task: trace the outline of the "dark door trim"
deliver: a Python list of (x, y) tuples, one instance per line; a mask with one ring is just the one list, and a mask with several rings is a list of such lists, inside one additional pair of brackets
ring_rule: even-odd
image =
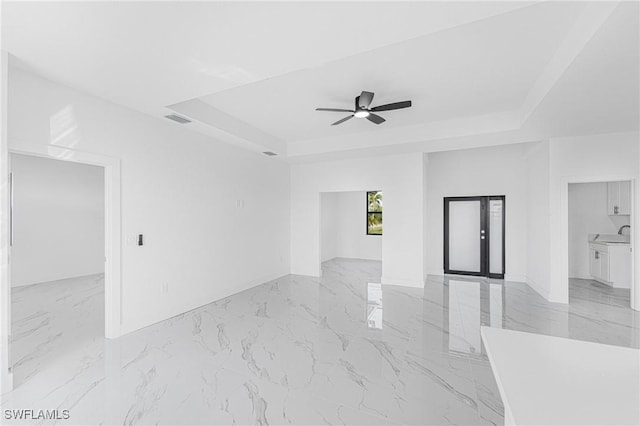
[[(500, 279), (504, 279), (505, 269), (505, 235), (506, 209), (505, 196), (471, 196), (467, 197), (444, 197), (444, 272), (447, 274), (478, 276)], [(474, 271), (465, 271), (451, 270), (449, 267), (449, 203), (452, 201), (479, 201), (481, 206), (480, 219), (480, 229), (485, 231), (483, 240), (479, 236), (480, 251), (480, 272)], [(490, 237), (489, 200), (501, 200), (503, 204), (502, 215), (502, 254), (502, 268), (501, 273), (491, 273), (489, 262)]]
[[(506, 202), (504, 194), (503, 196), (490, 196), (486, 197), (486, 211), (485, 215), (486, 223), (486, 236), (487, 234), (486, 243), (487, 247), (486, 270), (488, 272), (487, 276), (490, 278), (500, 279), (504, 279), (505, 271), (505, 257), (506, 249), (505, 251), (506, 219)], [(491, 200), (502, 200), (502, 224), (501, 241), (493, 243), (498, 243), (502, 245), (502, 267), (500, 273), (490, 273), (489, 255), (490, 251), (489, 250), (492, 243), (490, 237), (490, 219), (489, 221), (490, 211), (489, 207)]]
[(444, 271), (448, 274), (456, 274), (478, 276), (486, 276), (487, 271), (486, 266), (488, 264), (487, 255), (487, 247), (479, 237), (478, 240), (480, 247), (480, 255), (481, 259), (480, 266), (480, 271), (467, 271), (451, 270), (449, 267), (449, 203), (459, 201), (476, 201), (480, 202), (481, 213), (479, 218), (480, 222), (480, 229), (485, 229), (486, 217), (484, 213), (485, 207), (484, 197), (446, 197), (444, 200)]

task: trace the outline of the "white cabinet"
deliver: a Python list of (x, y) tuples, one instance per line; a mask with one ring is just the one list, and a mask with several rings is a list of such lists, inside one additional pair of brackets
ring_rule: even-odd
[(610, 284), (609, 263), (608, 253), (601, 250), (594, 249), (590, 249), (590, 275), (596, 280)]
[(589, 253), (590, 257), (589, 262), (590, 275), (596, 280), (605, 284), (618, 288), (630, 288), (631, 276), (631, 253), (629, 244), (616, 244), (590, 243), (590, 248)]
[[(613, 281), (612, 277), (615, 277), (615, 273), (611, 273), (609, 253), (599, 252), (600, 262), (600, 278), (604, 281), (609, 282)], [(612, 255), (616, 255), (613, 252)]]
[(630, 215), (630, 210), (631, 206), (630, 199), (630, 181), (622, 181), (618, 182), (607, 182), (607, 215)]
[(595, 279), (600, 278), (600, 269), (601, 271), (600, 264), (599, 255), (596, 249), (590, 247), (589, 254), (589, 274)]

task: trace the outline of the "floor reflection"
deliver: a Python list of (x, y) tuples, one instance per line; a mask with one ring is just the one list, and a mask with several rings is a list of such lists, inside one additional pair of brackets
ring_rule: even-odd
[(383, 300), (382, 285), (379, 283), (367, 283), (367, 324), (369, 328), (376, 329), (382, 329), (383, 325)]
[[(454, 353), (477, 357), (486, 358), (480, 336), (480, 326), (496, 327), (629, 347), (640, 348), (640, 313), (629, 309), (629, 290), (611, 288), (590, 280), (570, 279), (570, 303), (566, 305), (548, 302), (526, 284), (499, 280), (457, 276), (437, 277), (430, 277), (425, 288), (423, 299), (430, 311), (420, 313), (424, 323), (433, 325), (433, 311), (441, 307), (442, 318), (439, 323), (446, 341), (442, 349)], [(438, 297), (439, 305), (431, 303)]]
[[(0, 399), (3, 408), (70, 408), (73, 424), (418, 424), (503, 424), (502, 402), (479, 333), (482, 325), (631, 347), (639, 347), (640, 315), (629, 308), (629, 294), (580, 280), (570, 282), (570, 305), (550, 304), (526, 284), (462, 277), (429, 277), (422, 289), (380, 284), (381, 262), (337, 259), (324, 263), (322, 278), (288, 275), (113, 340), (103, 340), (104, 315), (102, 286), (55, 285), (16, 290), (13, 308), (13, 360), (19, 387)], [(55, 311), (65, 304), (81, 308)]]
[(484, 355), (483, 347), (479, 330), (482, 325), (502, 328), (504, 324), (503, 309), (505, 300), (502, 283), (491, 282), (487, 280), (477, 281), (456, 279), (447, 277), (444, 282), (444, 296), (443, 305), (449, 306), (448, 313), (449, 332), (447, 336), (461, 336), (465, 339), (449, 339), (448, 346), (449, 351), (470, 355)]

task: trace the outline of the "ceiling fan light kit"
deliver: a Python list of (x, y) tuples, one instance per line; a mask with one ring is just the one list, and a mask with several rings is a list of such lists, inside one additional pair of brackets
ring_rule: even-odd
[(363, 91), (360, 96), (355, 97), (355, 109), (353, 110), (333, 108), (316, 108), (316, 111), (341, 112), (350, 112), (352, 114), (331, 124), (332, 126), (344, 123), (346, 121), (354, 117), (361, 118), (365, 118), (378, 125), (386, 121), (384, 118), (374, 113), (374, 112), (387, 111), (411, 107), (412, 105), (411, 101), (405, 101), (387, 104), (371, 108), (369, 108), (373, 100), (374, 93), (372, 92)]

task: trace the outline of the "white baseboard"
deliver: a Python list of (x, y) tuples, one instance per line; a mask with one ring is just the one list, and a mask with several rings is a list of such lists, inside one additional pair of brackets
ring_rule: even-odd
[(76, 279), (87, 278), (95, 276), (103, 275), (106, 273), (103, 271), (97, 272), (88, 274), (76, 275), (71, 276), (57, 277), (54, 279), (42, 281), (32, 282), (11, 282), (11, 287), (21, 287), (35, 285), (50, 283), (61, 281)]
[(526, 275), (522, 274), (505, 274), (505, 281), (509, 281), (526, 283), (527, 279)]
[(548, 294), (546, 293), (541, 292), (536, 282), (528, 277), (525, 276), (525, 283), (531, 288), (535, 291), (546, 300), (550, 302), (550, 298)]
[(281, 271), (262, 276), (261, 278), (253, 279), (237, 285), (232, 288), (223, 289), (216, 294), (212, 295), (205, 301), (198, 299), (173, 309), (169, 313), (163, 312), (155, 312), (145, 318), (141, 318), (137, 321), (123, 322), (121, 326), (121, 331), (118, 337), (183, 314), (192, 311), (201, 307), (217, 301), (245, 291), (255, 287), (286, 276), (291, 275), (286, 272)]
[(318, 269), (317, 272), (311, 272), (307, 270), (301, 270), (292, 268), (287, 274), (288, 275), (296, 275), (305, 276), (316, 277), (321, 277), (321, 268)]
[(547, 292), (542, 292), (539, 288), (537, 283), (533, 280), (527, 277), (526, 281), (525, 283), (534, 290), (546, 300), (549, 302), (554, 303), (563, 304), (565, 305), (569, 303), (568, 299), (556, 300), (551, 297), (551, 293)]
[(594, 278), (590, 275), (577, 276), (577, 274), (570, 274), (569, 278), (572, 279), (592, 280), (594, 280)]
[(409, 287), (418, 288), (424, 288), (424, 280), (416, 280), (398, 279), (386, 277), (383, 276), (381, 279), (381, 283), (387, 285), (392, 285)]

